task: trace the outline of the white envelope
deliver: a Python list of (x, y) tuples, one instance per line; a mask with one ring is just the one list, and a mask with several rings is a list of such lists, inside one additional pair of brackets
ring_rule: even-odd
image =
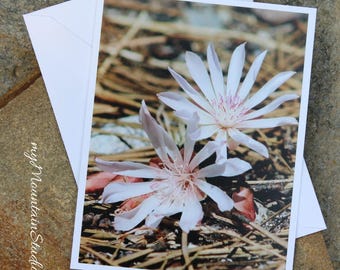
[[(95, 86), (101, 26), (103, 0), (73, 0), (24, 15), (25, 21), (50, 99), (68, 156), (77, 184), (84, 179), (79, 179), (81, 169), (80, 164), (82, 154), (83, 131), (92, 124), (84, 122), (84, 116), (88, 110), (89, 104), (88, 100), (93, 100), (93, 96), (89, 98), (88, 93), (92, 93)], [(296, 238), (326, 229), (326, 227), (315, 193), (307, 168), (304, 162), (301, 189), (297, 232)], [(224, 3), (229, 3), (225, 0)]]

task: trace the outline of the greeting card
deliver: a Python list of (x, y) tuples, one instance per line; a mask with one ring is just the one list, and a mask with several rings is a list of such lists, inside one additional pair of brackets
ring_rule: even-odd
[[(86, 125), (84, 133), (81, 179), (79, 189), (72, 261), (72, 267), (78, 269), (111, 269), (116, 267), (154, 269), (250, 269), (292, 269), (304, 141), (315, 14), (314, 9), (254, 3), (237, 3), (228, 5), (182, 1), (105, 1), (96, 90), (88, 99), (88, 119), (92, 119), (92, 126)], [(283, 16), (290, 19), (273, 22), (265, 18)]]

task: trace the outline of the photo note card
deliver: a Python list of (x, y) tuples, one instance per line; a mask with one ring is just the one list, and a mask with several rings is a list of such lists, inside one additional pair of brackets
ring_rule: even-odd
[(293, 263), (305, 134), (316, 9), (239, 1), (215, 1), (139, 0), (117, 1), (106, 0), (104, 6), (96, 88), (89, 94), (83, 145), (82, 167), (77, 206), (71, 269), (187, 269), (191, 270), (222, 269), (292, 269)]

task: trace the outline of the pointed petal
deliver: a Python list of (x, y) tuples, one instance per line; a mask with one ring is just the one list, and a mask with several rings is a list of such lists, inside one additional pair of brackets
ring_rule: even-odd
[(209, 177), (213, 177), (220, 176), (224, 173), (226, 169), (226, 164), (224, 163), (220, 163), (222, 164), (213, 164), (205, 167), (199, 170), (198, 176), (196, 177), (202, 178)]
[(238, 95), (241, 100), (244, 100), (248, 95), (255, 82), (260, 69), (267, 52), (266, 50), (256, 57), (256, 58), (252, 64), (238, 92)]
[(194, 156), (189, 165), (190, 169), (192, 170), (199, 166), (200, 163), (208, 158), (215, 152), (216, 152), (219, 146), (219, 144), (215, 142), (211, 141), (210, 141)]
[(221, 189), (202, 180), (197, 180), (196, 183), (199, 189), (201, 190), (217, 203), (218, 207), (221, 211), (228, 211), (232, 209), (234, 205), (233, 200), (222, 190)]
[(189, 120), (187, 128), (185, 140), (184, 145), (184, 164), (189, 164), (189, 162), (193, 154), (195, 142), (196, 141), (192, 139), (190, 135), (193, 132), (198, 128), (198, 120), (199, 118), (197, 113), (198, 112), (194, 113), (191, 119)]
[(244, 117), (244, 120), (253, 119), (261, 116), (271, 112), (275, 110), (277, 108), (283, 103), (287, 101), (297, 99), (299, 96), (295, 94), (286, 94), (288, 95), (284, 95), (276, 99), (264, 107), (258, 110), (252, 112), (248, 114)]
[(101, 170), (115, 174), (134, 177), (149, 178), (159, 178), (161, 179), (166, 177), (165, 173), (160, 169), (139, 163), (129, 162), (111, 162), (102, 160), (98, 158), (95, 159), (95, 160), (97, 164), (98, 168), (102, 169)]
[(189, 118), (190, 120), (191, 115), (196, 112), (198, 113), (199, 117), (200, 123), (205, 124), (213, 123), (215, 121), (214, 120), (210, 114), (197, 105), (192, 103), (187, 99), (183, 96), (177, 93), (173, 92), (164, 92), (157, 95), (160, 100), (165, 104), (173, 109), (180, 115), (179, 117), (183, 119), (185, 121)]
[(266, 146), (259, 142), (255, 140), (236, 129), (229, 129), (228, 132), (229, 136), (235, 140), (235, 141), (240, 143), (246, 146), (265, 157), (268, 158), (269, 156), (268, 150), (267, 150)]
[(249, 163), (245, 161), (238, 158), (231, 158), (226, 160), (225, 159), (226, 168), (224, 174), (223, 172), (223, 176), (229, 177), (236, 176), (242, 174), (247, 171), (251, 169), (252, 167)]
[(209, 101), (215, 99), (214, 91), (213, 90), (211, 83), (211, 81), (206, 68), (203, 62), (200, 57), (196, 54), (192, 52), (187, 52), (186, 55), (186, 63), (189, 70), (191, 76)]
[(191, 138), (197, 141), (205, 139), (210, 137), (219, 130), (219, 127), (216, 125), (202, 125), (204, 126), (199, 126), (199, 128), (192, 132), (191, 132), (190, 136), (193, 137)]
[(288, 125), (296, 125), (298, 124), (297, 120), (293, 117), (279, 117), (275, 118), (272, 118), (260, 119), (244, 121), (240, 123), (235, 126), (237, 128), (271, 128), (279, 126)]
[(147, 227), (156, 228), (157, 228), (160, 223), (164, 217), (164, 216), (152, 213), (150, 214), (146, 217), (145, 224)]
[(144, 201), (135, 209), (131, 210), (135, 214), (132, 216), (125, 213), (121, 215), (116, 215), (114, 222), (114, 226), (116, 230), (118, 230), (127, 231), (132, 229), (136, 226), (152, 212), (158, 206), (160, 202), (159, 201), (155, 196), (151, 196)]
[(207, 57), (210, 73), (211, 79), (215, 93), (216, 97), (220, 96), (224, 96), (224, 83), (223, 72), (217, 55), (213, 45), (214, 44), (210, 43), (207, 50)]
[(223, 130), (219, 130), (216, 136), (215, 141), (220, 144), (220, 147), (217, 149), (216, 154), (216, 163), (220, 164), (221, 163), (226, 161), (228, 155), (227, 150), (227, 132)]
[(178, 93), (174, 92), (163, 92), (157, 94), (158, 98), (165, 104), (175, 110), (183, 110), (183, 108), (187, 108), (185, 109), (192, 112), (194, 112), (199, 109), (199, 107), (191, 102), (186, 98), (182, 95)]
[(197, 105), (202, 107), (203, 108), (207, 111), (212, 111), (212, 108), (210, 104), (204, 96), (203, 96), (195, 89), (179, 74), (172, 69), (170, 68), (168, 68), (168, 69), (171, 74), (175, 79), (180, 86), (186, 93)]
[(183, 201), (181, 200), (177, 200), (171, 201), (168, 199), (169, 200), (165, 200), (167, 199), (163, 200), (157, 209), (155, 209), (154, 213), (157, 214), (164, 216), (168, 216), (167, 217), (178, 213), (183, 211), (183, 206), (184, 208)]
[(121, 201), (149, 193), (153, 192), (153, 189), (151, 187), (151, 182), (129, 183), (121, 183), (113, 182), (111, 183), (105, 187), (102, 196), (102, 202), (105, 203), (113, 203)]
[(232, 54), (228, 70), (227, 81), (227, 96), (234, 96), (236, 93), (239, 86), (245, 59), (245, 43), (243, 43), (236, 48)]
[(291, 77), (296, 73), (291, 71), (287, 71), (278, 74), (275, 76), (269, 81), (257, 92), (249, 99), (246, 101), (244, 105), (249, 109), (250, 109), (261, 103), (264, 100), (272, 93)]
[(169, 162), (168, 153), (174, 161), (182, 161), (182, 156), (177, 146), (173, 140), (168, 134), (156, 121), (150, 114), (148, 110), (144, 101), (142, 101), (142, 105), (140, 111), (140, 118), (142, 125), (142, 127), (147, 134), (151, 142), (160, 158), (165, 162)]
[(185, 204), (180, 220), (179, 224), (182, 230), (187, 233), (191, 230), (195, 228), (198, 223), (202, 220), (203, 216), (203, 212), (202, 207), (198, 199), (192, 196), (186, 200)]

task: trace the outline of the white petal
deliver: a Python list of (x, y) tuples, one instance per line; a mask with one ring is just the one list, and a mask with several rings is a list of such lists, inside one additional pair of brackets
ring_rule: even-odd
[(102, 202), (105, 203), (113, 203), (121, 201), (138, 196), (153, 192), (153, 190), (151, 187), (151, 182), (130, 183), (126, 183), (112, 182), (105, 187), (103, 191), (102, 198)]
[(145, 220), (145, 225), (148, 226), (146, 227), (157, 228), (160, 223), (164, 217), (164, 216), (152, 213), (148, 215)]
[(158, 206), (160, 202), (159, 201), (155, 196), (151, 196), (143, 201), (137, 208), (137, 212), (134, 208), (133, 211), (134, 215), (132, 217), (127, 213), (125, 213), (121, 215), (116, 215), (114, 222), (115, 229), (118, 230), (126, 231), (130, 230), (136, 226), (144, 219)]
[(184, 107), (187, 110), (192, 112), (192, 113), (199, 109), (200, 108), (196, 105), (192, 103), (186, 98), (182, 95), (178, 93), (174, 92), (164, 92), (156, 94), (158, 97), (162, 102), (170, 107), (175, 110), (183, 110)]
[(241, 122), (234, 127), (238, 128), (271, 128), (279, 126), (288, 125), (296, 125), (298, 124), (297, 120), (293, 117), (279, 117), (275, 118), (270, 118), (262, 119), (250, 120)]
[(190, 136), (195, 140), (197, 141), (205, 139), (210, 137), (219, 130), (219, 126), (215, 125), (203, 125), (201, 126), (193, 132), (191, 132)]
[(178, 161), (182, 161), (182, 156), (179, 151), (177, 146), (171, 137), (166, 132), (156, 121), (150, 114), (146, 106), (144, 101), (142, 101), (142, 105), (140, 111), (140, 118), (142, 125), (142, 127), (147, 134), (149, 138), (157, 153), (163, 162), (169, 162), (167, 154), (169, 154), (173, 160)]
[(216, 163), (220, 163), (225, 161), (226, 160), (228, 155), (227, 150), (227, 132), (223, 130), (219, 130), (216, 136), (215, 141), (219, 143), (220, 145), (216, 152)]
[(249, 109), (250, 109), (261, 103), (264, 100), (272, 93), (291, 77), (296, 73), (291, 71), (287, 71), (278, 74), (269, 81), (257, 92), (248, 100), (246, 101), (244, 105)]
[(225, 173), (224, 171), (223, 176), (229, 177), (238, 175), (242, 174), (247, 171), (251, 169), (252, 167), (249, 163), (238, 158), (230, 158), (226, 160), (225, 159), (226, 168)]
[(227, 96), (234, 96), (239, 86), (245, 59), (245, 43), (243, 43), (236, 48), (232, 54), (228, 70), (227, 81)]
[(238, 95), (241, 100), (244, 100), (248, 95), (255, 82), (260, 69), (267, 52), (266, 50), (256, 57), (256, 58), (252, 64), (238, 92)]
[(178, 83), (180, 86), (193, 101), (199, 106), (203, 108), (207, 111), (212, 111), (212, 108), (210, 104), (204, 96), (203, 96), (195, 89), (179, 74), (170, 68), (168, 68), (169, 71)]
[(183, 211), (184, 203), (181, 199), (177, 198), (179, 199), (171, 201), (168, 199), (163, 200), (159, 206), (155, 209), (154, 213), (159, 215), (166, 216), (168, 216), (167, 217), (178, 213)]
[(223, 96), (224, 96), (224, 83), (223, 72), (217, 55), (213, 45), (214, 44), (210, 43), (207, 50), (207, 57), (210, 73), (211, 79), (214, 89), (216, 97)]
[(213, 164), (205, 167), (199, 170), (198, 176), (199, 178), (212, 177), (220, 176), (224, 173), (226, 169), (226, 164), (224, 163), (220, 163), (222, 164)]
[(194, 156), (189, 165), (190, 169), (192, 170), (199, 166), (200, 163), (208, 158), (215, 152), (216, 152), (219, 146), (219, 144), (215, 142), (211, 141), (210, 141), (206, 144), (205, 144), (203, 148)]
[(215, 122), (214, 121), (211, 115), (205, 111), (199, 106), (190, 102), (190, 101), (183, 96), (177, 93), (173, 92), (164, 92), (158, 94), (158, 97), (162, 102), (170, 107), (176, 111), (185, 122), (190, 116), (196, 112), (200, 115), (199, 116), (200, 122), (206, 124), (211, 123)]
[(290, 100), (297, 99), (299, 96), (295, 94), (286, 94), (288, 95), (284, 95), (276, 99), (264, 107), (260, 109), (255, 111), (248, 114), (244, 117), (244, 120), (253, 119), (261, 116), (273, 111), (277, 108), (283, 103)]
[(182, 230), (187, 233), (191, 230), (195, 228), (198, 223), (202, 220), (203, 216), (203, 212), (202, 207), (199, 201), (196, 197), (191, 196), (186, 200), (182, 215), (181, 216), (179, 224)]
[(251, 149), (267, 158), (269, 157), (268, 151), (265, 145), (255, 140), (236, 129), (229, 129), (228, 132), (229, 136), (235, 140), (235, 141), (240, 143), (250, 148)]
[(185, 140), (184, 145), (184, 164), (189, 164), (189, 162), (192, 156), (194, 148), (195, 142), (196, 141), (192, 139), (190, 135), (193, 132), (198, 128), (198, 118), (199, 118), (197, 113), (193, 114), (193, 115), (190, 120), (188, 118), (188, 123)]
[(206, 68), (203, 62), (200, 57), (196, 54), (192, 52), (187, 52), (186, 55), (186, 63), (190, 73), (192, 77), (201, 90), (209, 101), (215, 99), (215, 95), (211, 84), (211, 81)]
[(104, 171), (109, 172), (120, 175), (126, 176), (146, 178), (162, 178), (166, 177), (165, 173), (160, 169), (139, 163), (129, 162), (130, 161), (122, 162), (111, 162), (102, 160), (98, 158), (95, 159), (95, 160), (97, 164), (97, 167)]
[(206, 182), (207, 181), (197, 180), (196, 183), (199, 189), (201, 190), (217, 203), (218, 207), (221, 211), (228, 211), (232, 209), (234, 205), (234, 203), (232, 199), (223, 191), (219, 188)]

